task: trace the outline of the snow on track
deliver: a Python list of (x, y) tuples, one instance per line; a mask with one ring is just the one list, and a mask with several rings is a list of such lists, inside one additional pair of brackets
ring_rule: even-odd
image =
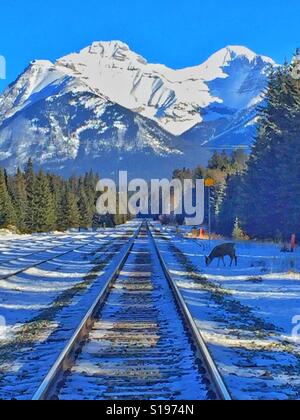
[(105, 235), (101, 234), (85, 235), (80, 234), (68, 237), (68, 240), (63, 240), (56, 237), (52, 237), (51, 240), (45, 243), (40, 241), (34, 240), (33, 237), (28, 236), (29, 245), (26, 242), (26, 249), (24, 246), (23, 239), (22, 237), (17, 241), (5, 245), (0, 242), (0, 279), (2, 279), (39, 264), (49, 259), (54, 259), (55, 257), (82, 247), (86, 244), (105, 238)]
[(5, 339), (0, 340), (0, 398), (7, 399), (13, 398), (22, 399), (30, 399), (44, 374), (49, 368), (61, 350), (65, 342), (72, 334), (82, 316), (97, 294), (99, 288), (110, 274), (111, 269), (117, 264), (122, 249), (132, 235), (137, 226), (133, 223), (110, 231), (105, 235), (101, 233), (86, 233), (80, 238), (77, 233), (73, 235), (83, 247), (77, 250), (66, 253), (54, 253), (51, 259), (35, 267), (29, 268), (19, 274), (0, 281), (0, 316), (5, 318), (7, 325), (7, 333)]
[(142, 230), (120, 274), (114, 283), (111, 291), (101, 309), (97, 320), (74, 366), (66, 377), (65, 383), (58, 397), (64, 399), (107, 400), (111, 399), (126, 400), (182, 400), (203, 400), (212, 398), (206, 371), (196, 357), (187, 331), (175, 302), (174, 297), (162, 270), (154, 248), (146, 231)]

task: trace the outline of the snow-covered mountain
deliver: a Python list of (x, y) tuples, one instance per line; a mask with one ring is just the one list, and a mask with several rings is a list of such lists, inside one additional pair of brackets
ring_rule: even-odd
[(207, 158), (207, 150), (200, 146), (215, 147), (234, 147), (238, 145), (250, 145), (257, 106), (261, 101), (270, 68), (276, 64), (269, 58), (257, 55), (245, 47), (226, 47), (210, 57), (205, 63), (195, 67), (175, 71), (160, 64), (148, 64), (144, 58), (133, 52), (122, 42), (97, 42), (75, 54), (68, 55), (52, 63), (48, 61), (34, 61), (23, 73), (0, 97), (0, 163), (11, 169), (24, 164), (30, 155), (42, 166), (68, 173), (75, 170), (80, 171), (92, 166), (110, 173), (120, 169), (132, 169), (135, 174), (145, 175), (157, 168), (160, 176), (169, 174), (174, 167), (200, 163)]

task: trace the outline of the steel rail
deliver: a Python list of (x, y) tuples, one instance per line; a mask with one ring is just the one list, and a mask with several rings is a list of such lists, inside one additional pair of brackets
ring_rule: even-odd
[[(12, 258), (5, 260), (1, 260), (0, 258), (0, 264), (9, 264), (15, 262), (20, 261), (29, 257), (33, 257), (35, 255), (45, 252), (53, 251), (54, 249), (62, 247), (67, 247), (71, 246), (77, 242), (79, 242), (79, 239), (75, 240), (73, 238), (73, 240), (69, 242), (52, 245), (48, 247), (33, 251), (27, 254), (21, 255), (17, 257)], [(90, 239), (88, 242), (87, 240), (87, 244), (91, 243)], [(97, 236), (93, 236), (94, 238)]]
[(197, 326), (179, 289), (172, 277), (158, 246), (148, 223), (147, 224), (148, 230), (165, 275), (173, 291), (178, 305), (182, 313), (198, 350), (199, 351), (206, 366), (211, 380), (219, 399), (231, 402), (232, 398), (228, 389), (214, 361), (206, 344), (202, 334)]
[[(21, 269), (15, 271), (8, 274), (2, 275), (0, 275), (0, 280), (6, 280), (13, 276), (15, 276), (23, 273), (32, 268), (35, 268), (40, 266), (41, 265), (54, 260), (61, 257), (65, 256), (75, 251), (77, 251), (94, 243), (95, 241), (95, 237), (97, 236), (93, 236), (94, 239), (85, 243), (85, 244), (81, 245), (63, 252), (45, 260), (39, 261), (33, 264), (31, 264)], [(103, 243), (108, 243), (113, 242), (108, 240), (110, 236), (109, 234), (104, 241), (103, 239)], [(10, 261), (17, 261), (20, 259), (18, 258), (16, 259)], [(52, 250), (56, 248), (55, 246)], [(116, 240), (118, 239), (117, 237)]]
[(73, 335), (64, 348), (37, 390), (31, 400), (33, 401), (46, 400), (50, 400), (54, 398), (58, 389), (58, 383), (62, 380), (65, 373), (67, 371), (71, 368), (76, 357), (77, 350), (79, 349), (82, 342), (88, 335), (96, 319), (96, 315), (99, 309), (105, 300), (110, 290), (113, 283), (119, 275), (127, 260), (134, 245), (134, 243), (140, 233), (142, 225), (140, 225), (128, 242), (127, 247), (123, 250), (123, 254), (117, 266), (103, 286), (96, 299), (87, 312), (76, 329)]

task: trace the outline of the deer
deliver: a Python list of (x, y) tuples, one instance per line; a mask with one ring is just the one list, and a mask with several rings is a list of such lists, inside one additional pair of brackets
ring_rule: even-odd
[(217, 257), (218, 259), (218, 268), (220, 264), (220, 260), (222, 260), (225, 267), (226, 267), (225, 261), (223, 257), (228, 256), (231, 258), (231, 262), (230, 267), (232, 267), (233, 262), (235, 262), (235, 266), (237, 266), (238, 261), (236, 253), (235, 244), (233, 243), (228, 243), (217, 246), (213, 251), (212, 251), (210, 255), (205, 257), (206, 259), (206, 264), (207, 268)]

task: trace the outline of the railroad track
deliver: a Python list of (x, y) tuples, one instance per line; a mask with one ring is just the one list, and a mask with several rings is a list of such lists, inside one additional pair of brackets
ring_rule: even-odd
[(32, 400), (78, 400), (127, 400), (183, 400), (231, 399), (230, 395), (184, 302), (166, 267), (148, 227), (144, 224), (129, 243), (124, 256), (88, 311), (70, 340), (33, 396)]
[[(33, 317), (24, 324), (26, 332), (22, 334), (22, 328), (17, 332), (19, 337), (14, 340), (14, 336), (6, 343), (1, 343), (0, 350), (2, 359), (8, 363), (15, 363), (19, 366), (15, 372), (12, 370), (5, 373), (5, 369), (0, 372), (0, 398), (8, 399), (13, 398), (30, 399), (49, 368), (64, 346), (66, 341), (73, 335), (79, 321), (98, 294), (104, 284), (115, 269), (115, 261), (120, 260), (126, 251), (127, 245), (137, 230), (137, 226), (133, 225), (127, 229), (114, 232), (108, 240), (94, 243), (86, 248), (80, 249), (79, 253), (58, 259), (54, 256), (50, 261), (50, 265), (42, 266), (43, 270), (50, 271), (52, 267), (60, 273), (69, 272), (82, 273), (76, 284), (72, 283), (68, 289), (59, 292), (51, 298), (48, 306), (32, 315)], [(32, 336), (33, 325), (37, 336)], [(80, 261), (76, 260), (80, 254)]]
[[(103, 234), (103, 238), (101, 238), (102, 242), (106, 238), (112, 236), (105, 231), (103, 232), (98, 232), (91, 235), (87, 235), (85, 239), (75, 237), (65, 242), (60, 242), (61, 239), (58, 236), (51, 241), (57, 243), (47, 246), (46, 246), (40, 241), (35, 240), (30, 243), (40, 245), (40, 248), (35, 249), (30, 252), (24, 253), (24, 248), (22, 244), (18, 244), (18, 247), (16, 249), (10, 248), (6, 251), (7, 255), (3, 255), (4, 251), (0, 251), (0, 263), (2, 267), (9, 268), (9, 265), (20, 262), (24, 262), (28, 258), (37, 258), (36, 262), (43, 260), (42, 263), (46, 259), (42, 258), (38, 258), (37, 259), (38, 255), (43, 253), (52, 252), (56, 249), (64, 248), (68, 248), (78, 244), (78, 247), (82, 247), (93, 243), (98, 240), (99, 234)], [(16, 252), (12, 259), (9, 255), (7, 254)], [(19, 250), (23, 250), (23, 251), (20, 255), (16, 256)], [(0, 274), (0, 279), (3, 278)], [(84, 244), (81, 243), (84, 242)]]
[[(15, 254), (13, 258), (9, 257), (4, 259), (3, 257), (0, 261), (1, 266), (4, 267), (8, 268), (9, 266), (10, 265), (19, 263), (26, 262), (27, 259), (34, 259), (37, 263), (40, 259), (44, 259), (43, 257), (39, 259), (39, 255), (50, 252), (54, 251), (55, 249), (68, 248), (69, 248), (79, 243), (80, 242), (77, 238), (77, 240), (73, 240), (69, 242), (63, 243), (58, 243), (54, 245), (52, 245), (48, 247), (32, 250), (32, 252), (29, 252), (25, 254), (22, 254), (18, 256)], [(86, 242), (90, 243), (90, 239)], [(82, 246), (82, 242), (81, 240), (81, 244)]]
[[(3, 244), (4, 243), (0, 243), (2, 246), (0, 249), (0, 263), (4, 263), (12, 261), (18, 258), (26, 258), (36, 254), (50, 250), (57, 247), (67, 246), (83, 239), (80, 238), (76, 239), (70, 239), (70, 235), (63, 235), (62, 237), (58, 236), (54, 236), (49, 238), (43, 238), (39, 240), (35, 239), (31, 237), (27, 240), (24, 239), (23, 243), (19, 241), (11, 241), (7, 246), (3, 248)], [(23, 245), (28, 243), (28, 240), (30, 240), (30, 245), (26, 245), (26, 247)], [(10, 256), (13, 255), (13, 258)]]
[(95, 241), (101, 245), (108, 244), (111, 240), (109, 235), (105, 238), (101, 238), (101, 242), (95, 235), (83, 244), (78, 245), (74, 247), (74, 246), (78, 241), (78, 239), (71, 242), (67, 244), (58, 245), (48, 249), (39, 251), (26, 256), (27, 257), (37, 255), (44, 252), (51, 252), (53, 253), (56, 248), (63, 248), (67, 247), (67, 250), (59, 251), (50, 257), (49, 258), (37, 259), (35, 262), (29, 261), (27, 265), (22, 265), (21, 268), (12, 268), (11, 271), (9, 266), (18, 263), (24, 263), (23, 259), (24, 257), (15, 258), (5, 262), (6, 263), (1, 263), (1, 267), (9, 271), (5, 274), (0, 275), (0, 280), (6, 280), (14, 276), (24, 273), (30, 269), (38, 267), (44, 264), (49, 262), (54, 261), (59, 258), (64, 257), (74, 252), (81, 251), (85, 248), (87, 248), (90, 246), (95, 246)]

